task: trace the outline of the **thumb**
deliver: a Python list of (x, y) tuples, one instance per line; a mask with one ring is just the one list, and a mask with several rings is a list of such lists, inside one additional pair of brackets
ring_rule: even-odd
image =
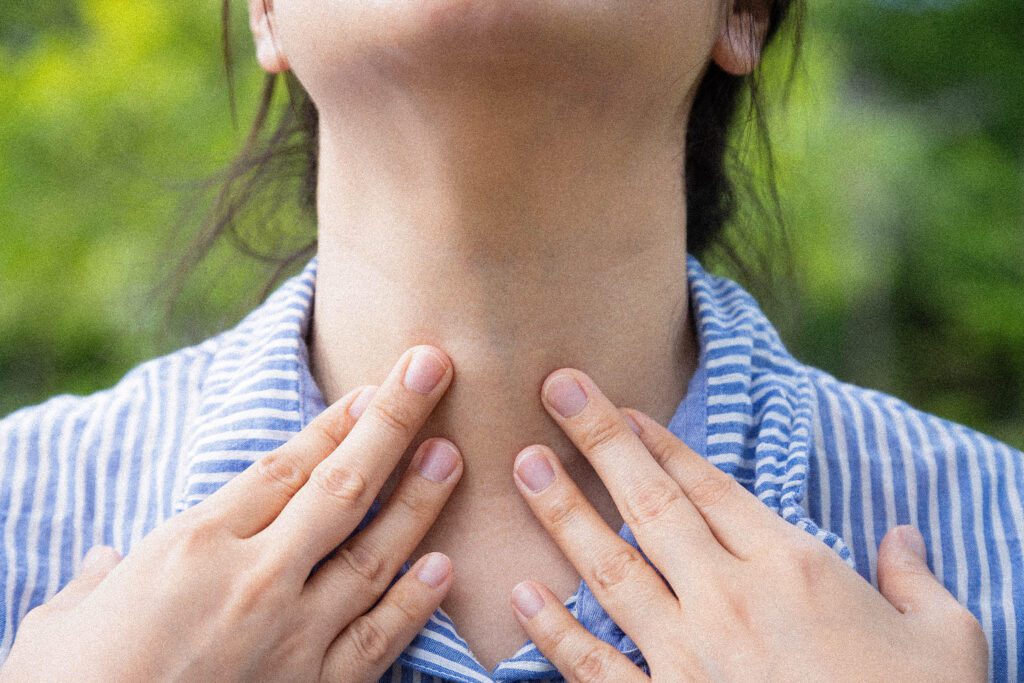
[(121, 560), (121, 556), (114, 548), (107, 546), (93, 546), (83, 559), (78, 575), (59, 592), (55, 595), (51, 602), (54, 606), (64, 609), (69, 609), (75, 606), (88, 596)]
[(918, 530), (911, 525), (900, 525), (889, 530), (880, 544), (878, 558), (878, 582), (880, 591), (896, 609), (905, 614), (927, 611), (949, 599), (955, 599), (934, 575), (927, 565), (924, 539)]
[(78, 580), (84, 583), (90, 583), (94, 586), (104, 579), (114, 567), (121, 562), (122, 557), (115, 549), (109, 546), (94, 546), (85, 554), (79, 574)]

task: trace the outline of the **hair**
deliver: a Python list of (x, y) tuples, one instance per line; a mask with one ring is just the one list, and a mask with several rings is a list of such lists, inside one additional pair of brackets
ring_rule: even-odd
[[(760, 79), (764, 57), (750, 75), (734, 76), (710, 60), (694, 96), (685, 137), (685, 173), (687, 249), (699, 258), (718, 256), (742, 278), (771, 297), (779, 260), (765, 244), (786, 241)], [(172, 305), (189, 275), (218, 242), (225, 238), (246, 255), (270, 267), (271, 277), (263, 292), (263, 297), (293, 266), (308, 259), (316, 252), (316, 199), (318, 164), (318, 113), (313, 102), (291, 71), (265, 75), (255, 116), (240, 152), (224, 169), (197, 182), (200, 189), (217, 191), (213, 204), (181, 258), (170, 288)], [(805, 11), (804, 0), (734, 0), (738, 3), (759, 3), (770, 18), (762, 49), (762, 56), (788, 21), (794, 32), (792, 56), (784, 89), (787, 98), (799, 57)], [(237, 130), (237, 111), (231, 35), (231, 0), (221, 0), (221, 39), (232, 121)], [(763, 155), (766, 178), (759, 184), (752, 168), (743, 164), (731, 143), (753, 120), (755, 140)], [(777, 227), (774, 231), (759, 228), (755, 234), (730, 235), (726, 228), (737, 222), (738, 192), (743, 188), (755, 212)], [(286, 105), (275, 110), (275, 94), (282, 80), (288, 94)], [(745, 92), (749, 103), (746, 119), (738, 120), (738, 114)], [(289, 204), (299, 215), (286, 215)], [(768, 200), (760, 198), (759, 185)]]

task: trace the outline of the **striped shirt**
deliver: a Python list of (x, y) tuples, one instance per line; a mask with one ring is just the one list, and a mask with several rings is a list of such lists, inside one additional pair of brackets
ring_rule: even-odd
[[(689, 255), (686, 267), (700, 350), (698, 369), (668, 427), (790, 523), (817, 537), (876, 587), (877, 547), (887, 528), (909, 522), (923, 532), (930, 567), (953, 595), (978, 618), (988, 638), (992, 680), (1017, 680), (1024, 672), (1021, 642), (1024, 636), (1024, 454), (980, 433), (920, 411), (893, 397), (844, 383), (791, 357), (752, 297), (732, 281), (708, 273)], [(326, 406), (309, 370), (306, 341), (317, 269), (314, 259), (235, 327), (199, 344), (139, 365), (112, 388), (84, 397), (63, 395), (0, 419), (0, 661), (9, 651), (21, 618), (32, 608), (46, 601), (73, 577), (87, 548), (106, 543), (126, 554), (146, 533), (171, 516), (201, 501), (260, 456), (286, 442)], [(558, 672), (530, 641), (490, 672), (478, 662), (445, 612), (439, 608), (382, 679), (391, 682), (559, 680)], [(583, 625), (646, 670), (643, 656), (582, 583), (566, 604)], [(628, 526), (619, 533), (635, 545)]]

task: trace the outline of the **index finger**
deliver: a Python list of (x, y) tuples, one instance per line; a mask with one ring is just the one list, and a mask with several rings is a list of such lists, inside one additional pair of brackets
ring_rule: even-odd
[(215, 510), (213, 514), (220, 516), (227, 527), (242, 539), (256, 534), (272, 522), (291, 498), (307, 480), (314, 467), (332, 452), (347, 435), (357, 418), (352, 411), (363, 408), (377, 387), (370, 385), (357, 387), (332, 404), (285, 444), (261, 457), (244, 471), (230, 480), (200, 504)]
[(712, 533), (705, 521), (677, 483), (658, 464), (640, 439), (627, 424), (623, 415), (584, 372), (573, 369), (563, 369), (549, 375), (543, 385), (542, 398), (549, 412), (598, 474), (639, 544), (676, 590), (692, 585), (717, 567), (715, 563), (731, 559)]
[(405, 352), (393, 368), (347, 436), (335, 450), (314, 468), (308, 480), (284, 508), (278, 518), (261, 533), (274, 548), (286, 549), (294, 566), (304, 565), (307, 575), (310, 568), (347, 538), (363, 517), (380, 489), (450, 384), (454, 370), (446, 354), (433, 346), (419, 345)]

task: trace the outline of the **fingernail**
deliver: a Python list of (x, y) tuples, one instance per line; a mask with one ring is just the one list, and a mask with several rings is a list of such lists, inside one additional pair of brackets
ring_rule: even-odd
[(904, 525), (900, 531), (900, 538), (906, 548), (920, 559), (926, 562), (926, 549), (924, 539), (920, 532), (912, 525)]
[(578, 382), (571, 376), (567, 374), (558, 374), (546, 384), (545, 391), (545, 397), (560, 415), (567, 418), (576, 415), (583, 409), (587, 402), (587, 398)]
[(543, 607), (544, 601), (541, 595), (529, 584), (525, 582), (521, 582), (514, 587), (511, 597), (513, 604), (518, 611), (527, 619), (534, 617)]
[(522, 457), (516, 465), (516, 473), (531, 492), (538, 493), (548, 487), (554, 479), (553, 469), (545, 454), (539, 450), (532, 450)]
[(377, 386), (368, 386), (363, 389), (349, 407), (348, 412), (352, 417), (357, 418), (363, 413), (376, 391)]
[(439, 587), (449, 575), (451, 568), (450, 560), (443, 553), (430, 553), (417, 572), (417, 576), (419, 580), (434, 588)]
[(625, 420), (634, 433), (640, 435), (641, 430), (637, 422), (627, 413), (623, 413)]
[(435, 440), (428, 445), (421, 457), (418, 467), (421, 474), (429, 480), (437, 482), (445, 481), (456, 468), (457, 460), (457, 454), (453, 445), (443, 440)]
[(435, 353), (426, 349), (417, 349), (414, 354), (406, 370), (404, 378), (404, 385), (408, 388), (423, 394), (429, 394), (438, 385), (446, 370), (446, 366)]

